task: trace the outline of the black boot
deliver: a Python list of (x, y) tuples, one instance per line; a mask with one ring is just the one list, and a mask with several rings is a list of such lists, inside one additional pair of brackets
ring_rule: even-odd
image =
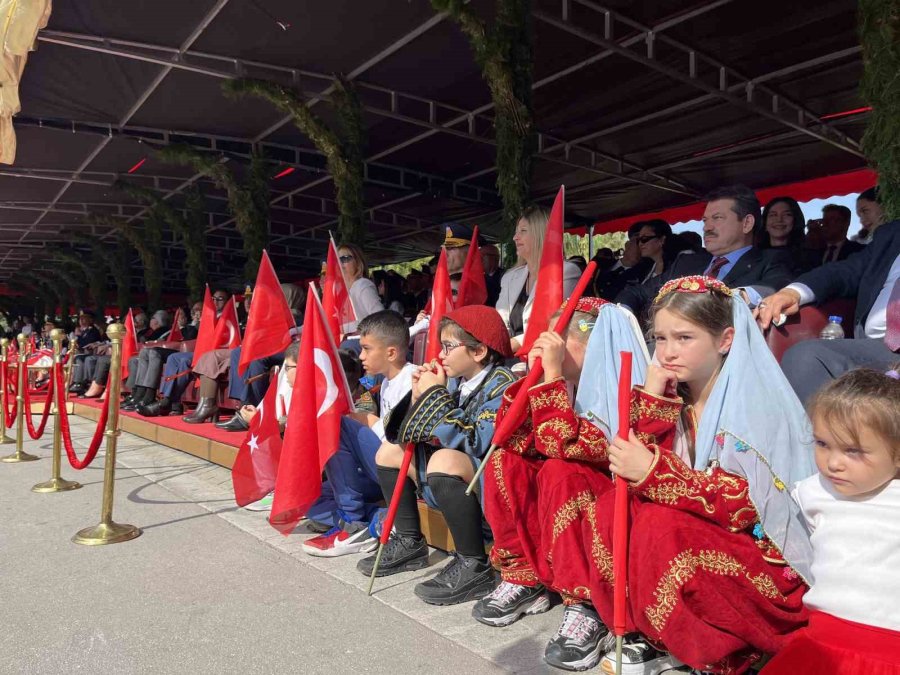
[(231, 432), (241, 432), (249, 429), (249, 425), (238, 412), (231, 418), (225, 422), (217, 422), (215, 425), (217, 428)]
[(173, 406), (167, 397), (163, 397), (163, 398), (148, 404), (142, 405), (137, 408), (137, 412), (141, 415), (146, 417), (167, 416), (173, 411)]
[(191, 424), (197, 424), (209, 421), (216, 422), (218, 417), (218, 406), (214, 398), (208, 398), (202, 397), (199, 402), (193, 414), (187, 416), (182, 418), (184, 422)]

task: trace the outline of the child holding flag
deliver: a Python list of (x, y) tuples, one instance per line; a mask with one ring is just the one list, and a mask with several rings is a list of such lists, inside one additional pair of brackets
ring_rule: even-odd
[[(416, 482), (429, 505), (443, 512), (456, 547), (450, 562), (438, 575), (416, 586), (413, 592), (427, 603), (442, 605), (456, 604), (481, 597), (493, 589), (494, 575), (485, 552), (481, 504), (475, 495), (466, 496), (465, 491), (489, 445), (494, 432), (494, 420), (504, 392), (513, 380), (512, 373), (500, 364), (511, 355), (508, 332), (496, 310), (480, 305), (471, 305), (451, 311), (443, 317), (440, 325), (441, 359), (419, 367), (413, 377), (412, 392), (396, 408), (386, 431), (388, 438), (403, 443), (416, 443), (416, 453), (402, 492), (392, 535), (383, 553), (378, 577), (427, 566), (428, 548), (422, 533), (416, 497)], [(403, 448), (388, 442), (379, 449), (376, 459), (379, 480), (386, 501), (390, 501), (396, 486), (403, 457)], [(375, 560), (373, 556), (359, 561), (358, 569), (367, 576), (371, 575)]]

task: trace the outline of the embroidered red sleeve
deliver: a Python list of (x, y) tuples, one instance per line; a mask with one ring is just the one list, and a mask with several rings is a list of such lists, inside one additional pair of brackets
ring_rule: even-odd
[(534, 428), (534, 444), (538, 453), (548, 457), (577, 460), (608, 466), (608, 440), (603, 432), (588, 421), (576, 415), (569, 399), (565, 382), (561, 378), (532, 387), (528, 392), (532, 421)]
[(683, 404), (682, 399), (662, 397), (647, 393), (639, 386), (635, 386), (632, 391), (631, 400), (630, 420), (635, 433), (643, 443), (657, 445), (666, 450), (673, 450), (675, 441), (677, 424)]
[[(503, 449), (521, 455), (534, 455), (532, 419), (526, 406), (526, 415), (518, 426), (515, 431), (503, 445)], [(495, 429), (499, 428), (502, 421), (505, 417), (513, 401), (521, 388), (523, 381), (519, 380), (511, 384), (504, 393), (495, 421)]]
[(745, 531), (758, 521), (758, 515), (749, 497), (749, 486), (745, 479), (716, 467), (709, 471), (699, 471), (691, 468), (672, 452), (652, 445), (655, 456), (648, 474), (639, 482), (632, 485), (632, 489), (654, 502), (697, 514), (708, 519), (733, 532)]

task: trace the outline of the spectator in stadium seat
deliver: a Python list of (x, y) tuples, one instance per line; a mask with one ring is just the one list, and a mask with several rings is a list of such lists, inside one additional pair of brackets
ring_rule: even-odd
[(789, 257), (782, 251), (753, 247), (756, 230), (761, 228), (760, 205), (754, 192), (746, 186), (736, 185), (719, 188), (707, 195), (707, 205), (703, 216), (705, 252), (680, 255), (666, 272), (639, 285), (626, 287), (616, 298), (616, 302), (630, 307), (636, 315), (641, 316), (662, 287), (669, 280), (685, 276), (704, 275), (719, 279), (732, 288), (740, 289), (742, 296), (751, 308), (755, 308), (762, 297), (787, 284), (791, 278)]
[(799, 204), (792, 197), (782, 196), (770, 200), (763, 210), (762, 217), (763, 228), (758, 231), (757, 246), (761, 249), (770, 249), (783, 251), (789, 256), (792, 263), (791, 270), (795, 276), (807, 271), (818, 265), (821, 258), (821, 251), (815, 252), (807, 246), (805, 231), (805, 219)]
[(653, 260), (642, 258), (638, 238), (638, 234), (644, 221), (637, 221), (630, 226), (627, 231), (627, 239), (621, 254), (621, 258), (613, 261), (611, 265), (599, 267), (593, 282), (594, 296), (613, 301), (626, 284), (622, 279), (623, 275), (628, 274), (637, 279), (645, 279), (653, 266)]
[(485, 280), (488, 293), (487, 299), (485, 304), (492, 307), (495, 307), (500, 292), (501, 280), (505, 270), (500, 267), (500, 255), (499, 250), (495, 244), (488, 244), (481, 247), (479, 251), (481, 256), (483, 268), (485, 273)]
[[(384, 308), (375, 285), (369, 277), (368, 265), (363, 251), (354, 244), (340, 244), (338, 248), (338, 258), (345, 280), (358, 322), (373, 313), (384, 310)], [(355, 330), (356, 326), (352, 326), (351, 330)]]
[(865, 245), (846, 239), (850, 224), (851, 216), (850, 209), (842, 205), (828, 204), (823, 207), (823, 215), (821, 229), (824, 241), (826, 247), (820, 260), (820, 264), (842, 261), (854, 253), (861, 251)]
[(760, 303), (759, 324), (766, 330), (774, 318), (798, 313), (801, 306), (812, 302), (821, 303), (840, 297), (856, 297), (854, 338), (839, 340), (807, 340), (792, 346), (782, 357), (782, 368), (801, 401), (805, 402), (827, 382), (854, 368), (867, 367), (884, 370), (895, 360), (900, 336), (890, 331), (900, 310), (900, 219), (878, 228), (872, 241), (863, 251), (842, 261), (826, 264), (801, 276), (793, 283)]
[(857, 199), (856, 209), (862, 228), (851, 240), (863, 244), (867, 244), (871, 242), (877, 228), (886, 222), (885, 215), (880, 202), (878, 187), (872, 187), (861, 193)]
[[(538, 206), (527, 207), (518, 222), (513, 239), (518, 257), (516, 266), (506, 271), (501, 280), (501, 288), (496, 307), (506, 325), (511, 338), (511, 348), (514, 353), (522, 346), (534, 300), (534, 295), (549, 216), (549, 212)], [(580, 269), (572, 263), (565, 261), (563, 269), (563, 299), (568, 298), (580, 278)]]

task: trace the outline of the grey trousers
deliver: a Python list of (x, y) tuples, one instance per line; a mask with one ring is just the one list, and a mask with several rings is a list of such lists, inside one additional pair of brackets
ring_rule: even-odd
[(782, 369), (801, 402), (806, 404), (810, 397), (830, 381), (853, 369), (864, 367), (885, 371), (893, 364), (900, 361), (900, 355), (890, 352), (882, 339), (864, 338), (860, 339), (825, 340), (816, 339), (804, 341), (796, 344), (786, 351), (781, 362)]
[(175, 350), (160, 348), (145, 348), (129, 360), (129, 374), (126, 383), (131, 390), (136, 386), (144, 387), (155, 390), (159, 387), (164, 364), (169, 355), (174, 354)]

